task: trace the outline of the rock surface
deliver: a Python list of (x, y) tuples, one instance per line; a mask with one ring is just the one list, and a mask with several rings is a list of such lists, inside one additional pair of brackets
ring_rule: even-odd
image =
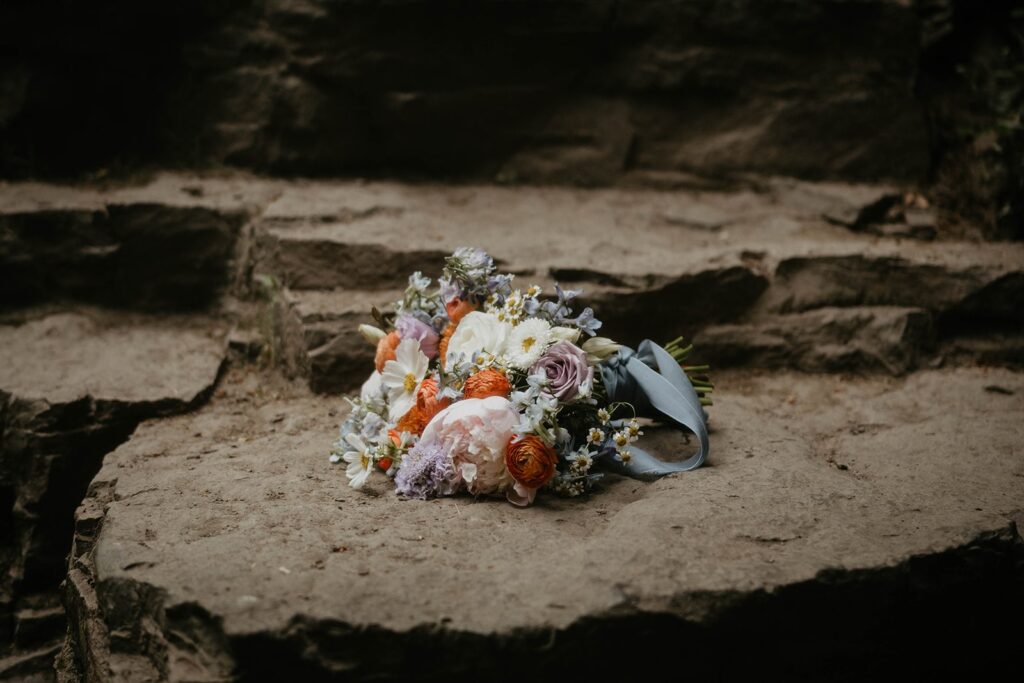
[[(902, 380), (736, 373), (719, 377), (710, 466), (648, 484), (614, 477), (587, 499), (542, 498), (534, 508), (518, 510), (503, 502), (462, 498), (422, 502), (398, 500), (382, 474), (362, 493), (346, 488), (343, 472), (326, 464), (341, 402), (272, 390), (256, 377), (231, 377), (222, 396), (196, 414), (147, 423), (106, 459), (78, 515), (76, 546), (65, 593), (79, 674), (111, 680), (245, 680), (269, 676), (381, 680), (417, 674), (440, 680), (469, 678), (484, 668), (502, 680), (528, 676), (548, 680), (574, 672), (649, 675), (663, 662), (634, 654), (687, 642), (702, 654), (678, 662), (686, 671), (729, 678), (764, 673), (806, 677), (850, 676), (899, 672), (891, 666), (912, 661), (920, 674), (963, 664), (957, 654), (985, 644), (991, 658), (969, 662), (983, 672), (1008, 659), (1012, 632), (999, 629), (1022, 605), (1024, 546), (1014, 523), (1024, 520), (1023, 376), (1003, 369), (918, 372)], [(674, 433), (651, 431), (662, 449), (689, 448)], [(740, 641), (744, 657), (727, 656)]]
[(62, 622), (44, 618), (52, 605), (37, 605), (64, 577), (75, 511), (105, 454), (129, 436), (140, 420), (177, 413), (195, 406), (209, 393), (218, 377), (225, 352), (223, 324), (209, 318), (166, 316), (157, 318), (81, 308), (75, 312), (25, 312), (17, 323), (7, 319), (0, 327), (0, 345), (4, 358), (0, 371), (0, 528), (0, 660), (11, 643), (22, 649), (54, 637), (63, 630)]
[(234, 278), (233, 266), (239, 234), (252, 209), (267, 201), (267, 184), (253, 179), (243, 183), (214, 178), (201, 181), (189, 177), (164, 175), (136, 187), (65, 187), (32, 183), (0, 184), (0, 307), (21, 306), (56, 300), (75, 300), (122, 307), (156, 310), (196, 309), (211, 305)]
[(766, 6), (758, 0), (733, 2), (607, 1), (438, 3), (426, 0), (384, 4), (319, 0), (234, 0), (216, 3), (187, 2), (161, 6), (118, 6), (117, 15), (43, 3), (6, 5), (0, 13), (4, 89), (0, 90), (0, 175), (54, 173), (139, 165), (208, 167), (226, 164), (262, 171), (293, 174), (449, 174), (488, 179), (606, 183), (630, 171), (724, 176), (748, 171), (819, 177), (920, 179), (929, 157), (923, 111), (912, 95), (923, 30), (914, 9), (901, 0), (802, 0)]
[(252, 271), (275, 281), (281, 354), (293, 372), (308, 376), (315, 390), (333, 392), (355, 388), (365, 377), (371, 351), (354, 332), (360, 322), (370, 322), (369, 307), (391, 301), (414, 269), (436, 277), (446, 254), (461, 244), (484, 244), (505, 271), (517, 273), (521, 282), (578, 287), (605, 322), (602, 333), (632, 345), (647, 336), (663, 342), (682, 334), (699, 337), (707, 359), (719, 364), (763, 364), (816, 371), (859, 370), (903, 373), (932, 358), (938, 337), (948, 339), (981, 326), (1006, 331), (1018, 329), (1024, 309), (1024, 247), (947, 241), (915, 243), (909, 252), (903, 239), (874, 236), (836, 223), (835, 216), (857, 216), (893, 192), (886, 187), (768, 180), (756, 192), (530, 189), (378, 183), (291, 183), (284, 186), (253, 224)]

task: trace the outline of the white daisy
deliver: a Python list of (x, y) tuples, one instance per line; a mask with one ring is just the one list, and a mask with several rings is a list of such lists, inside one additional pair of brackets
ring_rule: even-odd
[(508, 339), (505, 353), (508, 364), (515, 368), (525, 370), (534, 365), (547, 349), (551, 341), (551, 325), (546, 321), (539, 318), (529, 318), (514, 327)]
[(389, 417), (392, 422), (396, 422), (415, 405), (416, 394), (428, 370), (429, 360), (421, 351), (419, 342), (413, 339), (405, 339), (400, 342), (396, 350), (396, 358), (387, 362), (381, 377), (382, 382), (388, 393), (389, 409)]
[(361, 488), (372, 470), (373, 460), (370, 449), (360, 437), (354, 434), (348, 434), (345, 439), (353, 450), (346, 451), (342, 457), (348, 464), (346, 471), (350, 486), (355, 489)]

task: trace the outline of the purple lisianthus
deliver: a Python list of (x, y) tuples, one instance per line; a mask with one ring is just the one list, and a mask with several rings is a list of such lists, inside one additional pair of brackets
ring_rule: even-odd
[(403, 458), (395, 476), (395, 483), (397, 492), (409, 498), (425, 500), (434, 497), (451, 495), (455, 493), (461, 481), (461, 477), (452, 460), (441, 445), (435, 441), (425, 441), (421, 440)]
[(432, 326), (408, 314), (401, 314), (395, 324), (395, 328), (402, 339), (412, 339), (419, 342), (422, 352), (430, 359), (436, 358), (439, 352), (439, 336)]
[(568, 401), (580, 396), (589, 395), (592, 388), (594, 371), (587, 361), (586, 353), (570, 342), (563, 340), (552, 346), (530, 369), (530, 374), (542, 373), (550, 383), (545, 390), (560, 401)]

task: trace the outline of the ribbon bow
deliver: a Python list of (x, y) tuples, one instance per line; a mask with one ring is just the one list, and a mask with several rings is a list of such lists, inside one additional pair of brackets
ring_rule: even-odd
[(688, 459), (678, 462), (665, 462), (636, 447), (631, 447), (632, 458), (627, 462), (612, 461), (615, 468), (627, 475), (642, 479), (654, 479), (667, 474), (692, 470), (702, 465), (706, 459), (709, 447), (706, 423), (707, 415), (701, 406), (699, 398), (689, 379), (677, 361), (662, 347), (650, 340), (643, 340), (635, 351), (625, 346), (600, 366), (601, 377), (610, 402), (627, 402), (633, 405), (639, 417), (667, 417), (697, 435), (700, 450)]

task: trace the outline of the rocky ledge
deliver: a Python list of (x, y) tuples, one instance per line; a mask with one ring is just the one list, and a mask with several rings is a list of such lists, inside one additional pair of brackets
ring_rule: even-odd
[(66, 557), (71, 545), (74, 512), (105, 454), (127, 438), (141, 420), (178, 413), (196, 406), (208, 395), (217, 380), (226, 351), (224, 325), (202, 316), (147, 316), (81, 308), (75, 312), (27, 311), (6, 317), (0, 325), (0, 344), (4, 357), (0, 371), (0, 529), (0, 676), (51, 669), (53, 641), (62, 637), (63, 619), (53, 592), (66, 573)]
[[(585, 499), (543, 498), (531, 509), (462, 497), (423, 502), (399, 500), (381, 475), (364, 491), (354, 491), (325, 459), (341, 416), (340, 400), (311, 396), (295, 386), (276, 391), (255, 375), (230, 375), (210, 405), (193, 414), (148, 422), (106, 459), (77, 515), (75, 546), (64, 594), (72, 628), (59, 665), (66, 679), (109, 680), (402, 679), (552, 679), (591, 674), (663, 677), (697, 674), (729, 679), (759, 675), (850, 679), (870, 674), (984, 672), (1010, 662), (1013, 631), (1002, 626), (1024, 606), (1024, 546), (1015, 525), (1024, 520), (1023, 375), (1007, 370), (925, 370), (900, 379), (733, 372), (721, 376), (713, 418), (711, 465), (649, 484), (610, 476), (598, 492)], [(662, 452), (689, 447), (678, 434), (650, 429)]]

